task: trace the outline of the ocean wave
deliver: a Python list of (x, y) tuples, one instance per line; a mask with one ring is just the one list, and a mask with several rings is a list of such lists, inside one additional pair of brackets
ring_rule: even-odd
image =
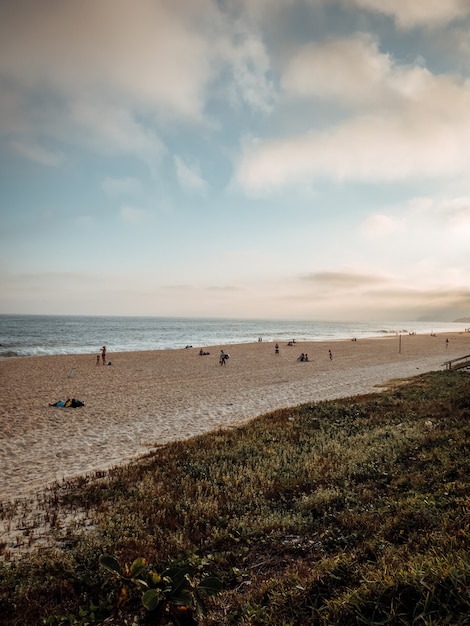
[(391, 334), (395, 335), (402, 334), (408, 334), (413, 331), (409, 329), (379, 329), (376, 333), (383, 334)]
[(13, 350), (0, 350), (0, 358), (9, 358), (22, 356), (19, 353)]

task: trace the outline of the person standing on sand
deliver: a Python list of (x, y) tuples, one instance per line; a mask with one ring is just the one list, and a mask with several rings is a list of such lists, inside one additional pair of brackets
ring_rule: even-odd
[(331, 350), (327, 351), (329, 352), (329, 358), (331, 362), (333, 360), (333, 356)]
[(97, 366), (100, 365), (100, 357), (99, 353), (96, 357), (96, 364)]
[(103, 346), (101, 350), (102, 356), (102, 364), (105, 365), (106, 365), (106, 346)]
[(277, 342), (275, 345), (275, 355), (278, 356), (279, 356), (279, 346)]

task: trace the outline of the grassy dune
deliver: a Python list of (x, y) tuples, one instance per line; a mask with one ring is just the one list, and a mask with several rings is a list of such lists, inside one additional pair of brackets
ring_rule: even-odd
[[(147, 559), (146, 571), (161, 572), (168, 566), (190, 569), (192, 582), (215, 576), (222, 582), (223, 591), (204, 600), (207, 615), (192, 618), (189, 611), (172, 614), (179, 623), (257, 625), (443, 624), (464, 626), (470, 613), (470, 376), (464, 372), (439, 372), (396, 383), (383, 393), (294, 407), (261, 416), (245, 426), (167, 445), (138, 462), (101, 475), (62, 483), (46, 493), (33, 512), (24, 503), (2, 507), (1, 515), (20, 525), (17, 532), (33, 547), (19, 559), (5, 541), (2, 545), (4, 563), (0, 567), (0, 626), (172, 623), (167, 609), (159, 616), (142, 608), (140, 586), (130, 579), (116, 580), (100, 563), (100, 556), (114, 555), (124, 569), (139, 557)], [(47, 528), (47, 542), (33, 539), (39, 525)]]

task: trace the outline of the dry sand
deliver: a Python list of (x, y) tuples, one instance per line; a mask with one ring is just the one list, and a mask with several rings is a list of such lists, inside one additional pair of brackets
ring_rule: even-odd
[[(132, 353), (108, 353), (111, 366), (96, 366), (96, 355), (9, 358), (0, 361), (0, 502), (28, 496), (55, 481), (128, 462), (165, 443), (211, 430), (238, 425), (271, 410), (309, 402), (351, 396), (378, 390), (391, 379), (409, 377), (428, 371), (441, 369), (446, 360), (470, 354), (470, 333), (461, 332), (452, 336), (405, 335), (400, 339), (396, 336), (369, 340), (302, 343), (289, 347), (280, 342), (280, 356), (274, 354), (274, 343), (260, 343), (209, 347), (210, 356), (198, 356), (199, 348)], [(86, 402), (84, 407), (72, 409), (50, 407), (49, 403), (72, 397)], [(226, 366), (219, 366), (218, 357), (222, 346), (231, 356)], [(301, 351), (309, 354), (309, 363), (296, 362)], [(329, 360), (328, 349), (333, 352), (333, 360)]]

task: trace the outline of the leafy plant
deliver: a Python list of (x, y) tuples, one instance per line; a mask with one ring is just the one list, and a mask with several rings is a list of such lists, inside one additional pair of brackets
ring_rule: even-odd
[(219, 579), (205, 575), (195, 575), (194, 568), (187, 564), (167, 568), (160, 574), (147, 565), (145, 558), (139, 557), (129, 566), (122, 567), (117, 559), (111, 556), (103, 556), (100, 560), (101, 565), (107, 570), (119, 581), (120, 587), (118, 595), (117, 608), (125, 604), (128, 594), (128, 587), (132, 586), (140, 592), (142, 605), (151, 616), (156, 623), (164, 617), (169, 617), (176, 626), (181, 626), (197, 624), (196, 618), (200, 617), (205, 614), (204, 597), (217, 594), (223, 589)]

